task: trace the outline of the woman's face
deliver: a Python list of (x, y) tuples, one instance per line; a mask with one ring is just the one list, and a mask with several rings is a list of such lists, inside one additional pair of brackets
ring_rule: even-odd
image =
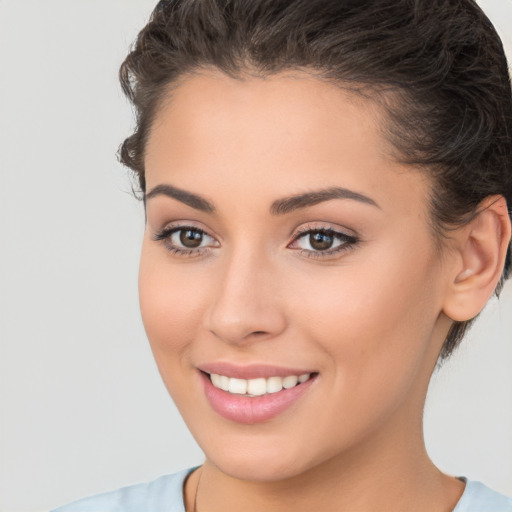
[(427, 198), (430, 184), (416, 171), (402, 167), (390, 160), (388, 147), (379, 130), (382, 122), (378, 108), (358, 96), (303, 74), (236, 80), (214, 72), (191, 76), (182, 82), (158, 113), (146, 148), (147, 220), (140, 270), (140, 299), (144, 324), (163, 380), (208, 460), (229, 475), (266, 482), (297, 475), (331, 461), (346, 460), (370, 447), (373, 454), (399, 453), (421, 437), (421, 413), (427, 384), (450, 321), (442, 314), (446, 271), (431, 234)]

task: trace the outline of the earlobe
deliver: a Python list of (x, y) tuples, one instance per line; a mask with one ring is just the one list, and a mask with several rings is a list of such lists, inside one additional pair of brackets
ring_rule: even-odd
[(492, 196), (485, 199), (479, 206), (477, 215), (467, 224), (457, 230), (454, 234), (454, 239), (456, 243), (456, 261), (450, 282), (443, 309), (444, 313), (454, 321), (465, 321), (476, 317), (484, 307), (494, 291), (504, 267), (507, 250), (511, 236), (511, 224), (506, 202), (502, 196)]

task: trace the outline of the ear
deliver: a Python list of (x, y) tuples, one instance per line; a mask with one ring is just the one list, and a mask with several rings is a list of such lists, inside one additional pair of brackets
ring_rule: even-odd
[(511, 223), (506, 201), (503, 196), (494, 196), (487, 197), (478, 207), (478, 214), (467, 224), (456, 230), (453, 235), (455, 246), (454, 258), (448, 288), (443, 307), (443, 312), (454, 321), (465, 321), (476, 317), (481, 311), (493, 293), (503, 271), (507, 251), (511, 236)]

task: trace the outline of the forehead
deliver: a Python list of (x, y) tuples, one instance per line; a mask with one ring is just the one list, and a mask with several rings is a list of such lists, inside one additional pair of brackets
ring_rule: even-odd
[[(247, 76), (232, 78), (219, 71), (212, 71), (185, 76), (170, 90), (158, 109), (150, 138), (147, 154), (151, 156), (151, 146), (160, 142), (169, 142), (165, 132), (183, 140), (195, 136), (204, 138), (202, 147), (207, 147), (209, 138), (212, 145), (222, 138), (224, 143), (231, 139), (234, 143), (251, 142), (253, 146), (272, 146), (271, 141), (282, 146), (288, 142), (308, 142), (308, 146), (317, 143), (320, 135), (325, 139), (326, 133), (331, 132), (328, 142), (334, 137), (340, 146), (349, 146), (352, 139), (366, 139), (367, 144), (379, 151), (385, 151), (386, 141), (380, 136), (378, 128), (382, 125), (382, 109), (372, 102), (358, 94), (304, 72), (288, 72), (261, 78)], [(348, 131), (340, 129), (344, 121), (357, 120)], [(216, 137), (211, 139), (213, 131)]]
[(263, 78), (246, 77), (236, 80), (217, 71), (187, 76), (170, 93), (158, 110), (146, 148), (146, 168), (148, 189), (165, 182), (208, 194), (229, 190), (233, 193), (268, 189), (270, 195), (286, 195), (320, 187), (341, 186), (376, 197), (379, 204), (394, 204), (399, 198), (404, 205), (412, 190), (420, 191), (412, 200), (426, 202), (427, 192), (423, 175), (397, 163), (391, 157), (391, 148), (382, 133), (385, 116), (377, 103), (306, 73), (294, 72)]

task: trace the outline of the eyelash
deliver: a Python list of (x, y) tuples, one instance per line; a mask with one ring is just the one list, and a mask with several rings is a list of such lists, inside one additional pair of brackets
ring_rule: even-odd
[[(342, 243), (333, 249), (329, 249), (322, 251), (318, 251), (303, 249), (295, 249), (302, 255), (309, 258), (321, 259), (331, 257), (336, 254), (348, 251), (356, 247), (360, 240), (356, 236), (337, 231), (331, 228), (304, 226), (298, 230), (289, 246), (313, 233), (317, 233), (330, 236)], [(192, 231), (208, 237), (213, 238), (205, 231), (197, 227), (189, 225), (180, 225), (166, 228), (154, 234), (152, 238), (154, 241), (163, 242), (166, 248), (171, 254), (188, 257), (198, 257), (208, 252), (211, 247), (202, 247), (194, 249), (185, 249), (170, 243), (172, 235), (184, 231)]]
[(356, 236), (347, 234), (343, 232), (335, 230), (331, 228), (321, 227), (315, 227), (306, 225), (298, 230), (294, 237), (292, 244), (312, 233), (317, 233), (333, 237), (336, 240), (340, 241), (342, 243), (333, 249), (329, 249), (322, 251), (314, 251), (303, 249), (298, 249), (299, 253), (304, 256), (318, 259), (325, 258), (348, 251), (356, 247), (360, 240)]
[(154, 241), (163, 242), (167, 250), (172, 254), (180, 256), (197, 257), (202, 255), (208, 251), (209, 247), (205, 247), (194, 249), (187, 249), (178, 247), (170, 242), (173, 234), (183, 231), (193, 231), (212, 238), (207, 232), (195, 226), (185, 225), (181, 225), (165, 228), (161, 231), (154, 234), (152, 238)]

